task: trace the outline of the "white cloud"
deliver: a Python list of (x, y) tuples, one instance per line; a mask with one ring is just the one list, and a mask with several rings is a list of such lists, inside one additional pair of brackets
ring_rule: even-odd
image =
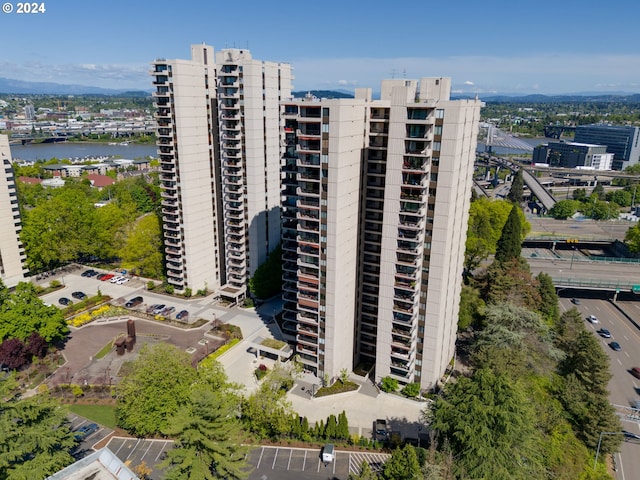
[(475, 82), (469, 81), (468, 80), (464, 82), (464, 85), (472, 86), (476, 84), (473, 83)]

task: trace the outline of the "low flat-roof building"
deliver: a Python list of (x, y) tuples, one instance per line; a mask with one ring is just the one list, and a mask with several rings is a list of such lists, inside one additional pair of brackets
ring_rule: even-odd
[(132, 471), (109, 449), (105, 447), (81, 459), (47, 478), (46, 480), (137, 480), (140, 478)]
[(591, 170), (611, 170), (614, 154), (612, 153), (607, 153), (607, 146), (574, 142), (548, 142), (550, 143), (540, 145), (534, 148), (533, 159), (533, 164), (547, 164), (552, 167), (558, 167)]

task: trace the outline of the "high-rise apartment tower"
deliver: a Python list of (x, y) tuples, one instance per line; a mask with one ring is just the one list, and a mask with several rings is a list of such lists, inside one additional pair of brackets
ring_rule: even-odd
[(180, 290), (201, 289), (216, 290), (229, 299), (238, 300), (245, 296), (247, 279), (267, 257), (280, 241), (280, 145), (279, 100), (291, 94), (291, 67), (286, 64), (253, 60), (248, 50), (228, 49), (214, 53), (213, 47), (205, 45), (192, 45), (192, 60), (156, 60), (151, 71), (155, 88), (158, 148), (161, 169), (162, 217), (168, 282)]
[(320, 100), (312, 97), (282, 102), (286, 151), (283, 157), (283, 265), (285, 330), (295, 337), (297, 358), (314, 374), (333, 377), (360, 364), (375, 373), (376, 380), (389, 375), (403, 384), (418, 382), (423, 389), (434, 387), (454, 354), (472, 176), (481, 103), (476, 100), (450, 101), (450, 78), (424, 78), (420, 80), (386, 80), (382, 85), (380, 100), (373, 100), (370, 89), (358, 89), (354, 100)]
[(14, 286), (24, 279), (24, 275), (28, 272), (25, 264), (26, 258), (24, 249), (19, 239), (19, 233), (22, 227), (15, 182), (12, 165), (12, 160), (8, 137), (0, 134), (0, 160), (3, 170), (0, 174), (0, 278), (6, 286)]

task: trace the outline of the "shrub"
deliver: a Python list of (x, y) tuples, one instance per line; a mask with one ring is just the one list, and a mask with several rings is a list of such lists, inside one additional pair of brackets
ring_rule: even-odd
[(80, 386), (76, 384), (72, 384), (71, 386), (71, 390), (74, 396), (77, 398), (84, 396), (84, 392), (81, 386)]
[(417, 396), (420, 392), (420, 387), (418, 383), (410, 383), (412, 384), (407, 384), (402, 390), (402, 394), (408, 397), (413, 398)]
[(62, 285), (60, 281), (58, 280), (52, 280), (49, 285), (51, 289), (52, 288), (57, 288), (61, 286)]
[(147, 290), (151, 291), (155, 289), (156, 285), (155, 282), (151, 281), (148, 281), (146, 285), (147, 289)]
[(390, 393), (394, 392), (398, 390), (398, 381), (388, 376), (382, 379), (381, 385), (380, 387), (383, 392)]
[(192, 289), (188, 287), (185, 289), (183, 294), (185, 298), (190, 298), (192, 295)]
[(168, 294), (173, 294), (174, 292), (174, 286), (170, 284), (166, 284), (164, 287), (165, 292)]
[(257, 380), (261, 380), (263, 377), (267, 375), (268, 370), (266, 366), (264, 364), (260, 364), (258, 368), (255, 369), (255, 375), (257, 379)]

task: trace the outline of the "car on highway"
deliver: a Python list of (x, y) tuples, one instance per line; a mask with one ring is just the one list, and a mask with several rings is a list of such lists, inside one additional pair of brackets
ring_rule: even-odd
[(136, 306), (140, 305), (143, 301), (143, 297), (139, 296), (136, 296), (125, 303), (125, 307), (130, 308), (136, 307)]
[(576, 305), (580, 305), (580, 299), (576, 298), (572, 298), (571, 301), (572, 303)]
[(64, 305), (62, 306), (67, 306), (71, 304), (72, 302), (71, 300), (65, 297), (63, 297), (58, 300), (59, 304)]
[(640, 440), (640, 434), (635, 433), (624, 430), (623, 429), (622, 433), (624, 436), (625, 440)]
[(599, 322), (598, 318), (594, 315), (589, 315), (587, 318), (588, 321), (593, 324), (598, 324)]
[(76, 291), (71, 294), (73, 298), (75, 298), (79, 300), (83, 300), (87, 298), (87, 296), (84, 292), (78, 291)]
[(610, 342), (609, 346), (615, 351), (620, 351), (622, 350), (621, 346), (618, 342), (614, 341), (612, 342)]
[(85, 425), (81, 427), (75, 431), (74, 436), (76, 440), (80, 441), (86, 438), (92, 434), (99, 430), (99, 426), (94, 423), (90, 423), (92, 424)]
[(597, 333), (604, 338), (611, 338), (612, 336), (609, 330), (605, 328), (602, 328), (598, 330)]
[(179, 320), (185, 320), (188, 318), (189, 314), (190, 313), (186, 310), (182, 310), (177, 314), (176, 315), (176, 319)]
[(635, 377), (639, 379), (640, 379), (640, 367), (633, 367), (630, 369), (630, 373)]

